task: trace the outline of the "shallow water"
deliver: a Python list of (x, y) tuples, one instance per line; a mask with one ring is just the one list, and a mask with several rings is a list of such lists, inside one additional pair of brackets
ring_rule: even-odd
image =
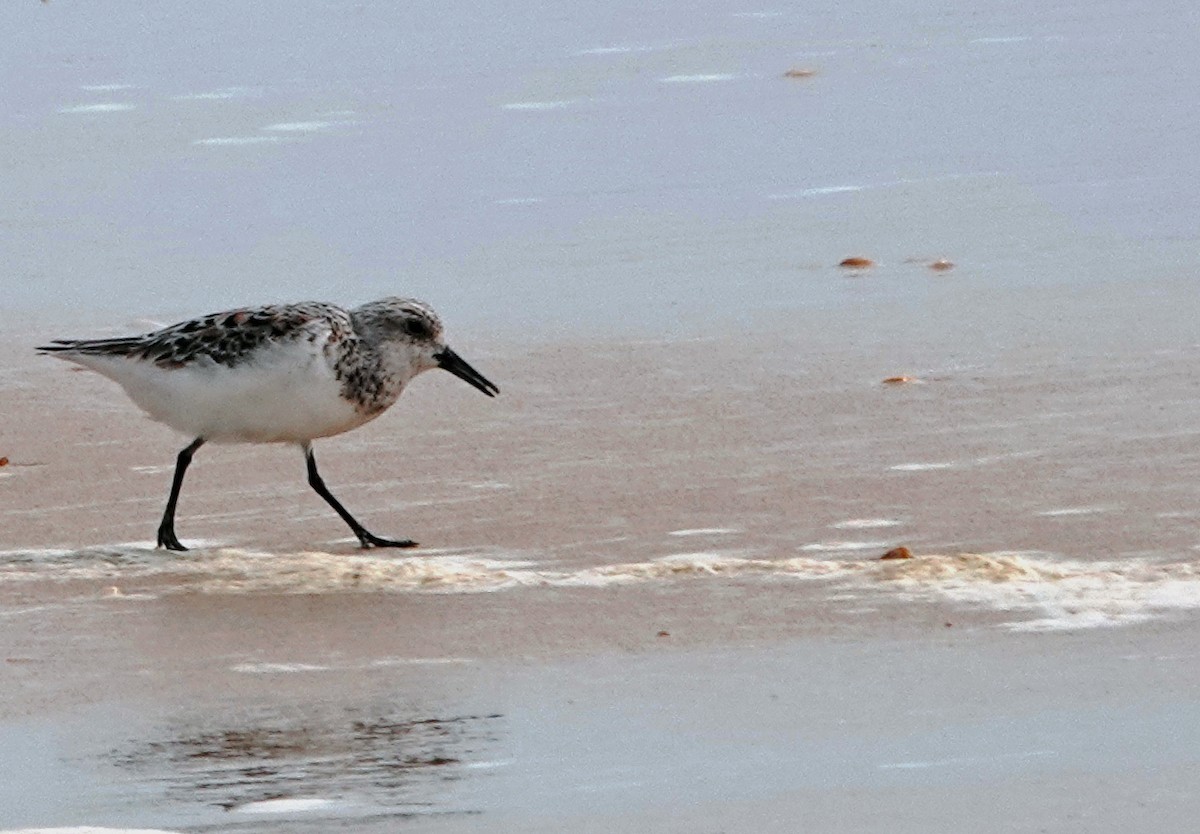
[(420, 712), (438, 708), (412, 690), (402, 696), (378, 694), (367, 698), (265, 705), (209, 703), (205, 709), (129, 709), (110, 703), (78, 711), (56, 722), (11, 722), (0, 725), (8, 749), (19, 752), (22, 768), (6, 767), (0, 825), (37, 821), (63, 825), (89, 821), (114, 826), (184, 827), (189, 831), (226, 830), (244, 831), (319, 830), (332, 824), (341, 830), (383, 819), (394, 822), (416, 816), (471, 813), (453, 804), (454, 785), (474, 774), (484, 775), (504, 727), (503, 716)]
[[(1194, 15), (1184, 3), (1094, 6), (928, 2), (895, 10), (884, 4), (763, 9), (724, 0), (681, 9), (635, 5), (557, 9), (503, 2), (437, 13), (405, 4), (306, 3), (253, 9), (228, 1), (148, 10), (129, 2), (98, 9), (24, 3), (8, 16), (12, 45), (1, 58), (0, 127), (12, 159), (0, 205), (6, 307), (60, 312), (174, 316), (260, 300), (320, 298), (351, 302), (394, 292), (427, 297), (463, 332), (669, 332), (817, 305), (843, 310), (922, 298), (962, 279), (973, 286), (953, 300), (953, 315), (970, 317), (977, 288), (1004, 289), (1009, 332), (1019, 323), (1016, 294), (1035, 286), (1093, 287), (1108, 280), (1152, 289), (1181, 263), (1196, 261), (1197, 173), (1189, 111), (1169, 100), (1169, 82), (1196, 68)], [(848, 255), (868, 255), (905, 281), (901, 291), (848, 286), (833, 265)], [(940, 256), (959, 264), (949, 275), (930, 276), (923, 265)], [(794, 67), (815, 71), (809, 78), (785, 78)], [(1078, 298), (1072, 316), (1092, 306)]]
[[(940, 820), (991, 832), (1083, 818), (1091, 829), (1118, 830), (1135, 818), (1183, 828), (1195, 809), (1194, 793), (1182, 790), (1194, 766), (1196, 703), (1175, 688), (1180, 660), (1194, 658), (1191, 633), (1152, 639), (1157, 654), (1144, 652), (1149, 635), (1086, 641), (1019, 635), (999, 644), (971, 640), (842, 642), (823, 640), (735, 650), (606, 655), (536, 666), (479, 664), (374, 677), (340, 671), (232, 675), (208, 664), (203, 652), (133, 661), (147, 674), (164, 665), (186, 675), (187, 697), (165, 676), (156, 699), (118, 705), (105, 700), (47, 722), (5, 720), (0, 737), (24, 758), (0, 783), (0, 826), (103, 824), (117, 829), (155, 827), (178, 831), (415, 831), (560, 830), (565, 821), (588, 830), (679, 830), (721, 818), (732, 830), (792, 831), (798, 815), (826, 830), (875, 831), (883, 818), (900, 831), (924, 831)], [(187, 674), (187, 664), (204, 669), (202, 677)], [(1026, 801), (1011, 808), (1014, 790)]]

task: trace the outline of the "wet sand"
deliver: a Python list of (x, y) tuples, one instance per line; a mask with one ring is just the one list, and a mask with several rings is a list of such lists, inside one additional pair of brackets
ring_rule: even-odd
[[(328, 482), (344, 501), (379, 531), (423, 540), (416, 553), (360, 552), (303, 480), (299, 453), (286, 447), (205, 448), (190, 473), (178, 521), (180, 536), (203, 547), (179, 556), (149, 549), (179, 439), (138, 415), (114, 384), (29, 353), (26, 338), (3, 347), (9, 465), (4, 467), (2, 633), (3, 826), (93, 825), (258, 831), (695, 830), (1127, 830), (1135, 819), (1170, 830), (1193, 813), (1194, 643), (1200, 570), (1186, 480), (1170, 474), (1190, 467), (1189, 347), (1167, 352), (1155, 341), (1122, 354), (965, 365), (928, 361), (946, 347), (935, 333), (898, 365), (888, 345), (814, 348), (803, 336), (763, 329), (689, 341), (467, 345), (461, 351), (503, 386), (504, 397), (489, 402), (447, 375), (422, 376), (394, 410), (361, 431), (317, 445)], [(917, 558), (880, 563), (881, 552), (903, 543)], [(881, 381), (900, 371), (921, 381), (896, 386)], [(52, 413), (58, 434), (38, 431)]]
[[(503, 396), (492, 401), (437, 371), (416, 380), (395, 408), (358, 431), (316, 444), (318, 460), (334, 492), (374, 530), (420, 541), (429, 552), (478, 554), (582, 569), (690, 552), (750, 557), (875, 555), (902, 543), (922, 553), (1048, 553), (1086, 563), (1137, 557), (1177, 558), (1193, 549), (1200, 529), (1190, 474), (1198, 464), (1194, 417), (1200, 393), (1191, 371), (1198, 349), (1189, 336), (1188, 280), (1105, 288), (1103, 308), (1074, 287), (1005, 298), (980, 286), (953, 288), (955, 305), (974, 292), (986, 314), (1006, 319), (1002, 332), (987, 333), (977, 320), (932, 316), (919, 326), (885, 300), (847, 311), (801, 311), (750, 329), (710, 329), (677, 339), (600, 341), (455, 341), (460, 353), (502, 384)], [(0, 344), (6, 412), (4, 487), (5, 549), (75, 549), (152, 540), (182, 438), (143, 417), (114, 383), (31, 352), (38, 339), (96, 331), (84, 323), (47, 324)], [(351, 550), (347, 532), (305, 483), (300, 452), (285, 446), (208, 446), (198, 455), (180, 506), (179, 533), (186, 540), (270, 551)], [(1113, 350), (1113, 327), (1155, 313), (1155, 327), (1131, 329)], [(911, 276), (873, 277), (883, 295)], [(849, 281), (832, 266), (816, 277), (831, 283)], [(882, 382), (899, 373), (915, 379), (906, 385)], [(920, 276), (933, 292), (941, 278)]]

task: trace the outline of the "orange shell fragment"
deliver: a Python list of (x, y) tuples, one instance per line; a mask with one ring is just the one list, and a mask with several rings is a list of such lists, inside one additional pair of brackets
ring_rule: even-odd
[(843, 259), (839, 264), (840, 267), (849, 268), (868, 268), (874, 266), (874, 262), (870, 258), (859, 256), (851, 256)]

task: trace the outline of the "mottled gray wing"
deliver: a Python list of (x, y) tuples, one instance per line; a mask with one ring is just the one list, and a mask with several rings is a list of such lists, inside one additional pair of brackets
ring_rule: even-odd
[(314, 302), (239, 309), (212, 314), (176, 324), (158, 331), (140, 336), (92, 340), (59, 340), (37, 349), (47, 353), (71, 353), (125, 356), (153, 361), (162, 367), (180, 367), (203, 356), (221, 365), (233, 367), (247, 360), (259, 349), (268, 344), (306, 338), (312, 340), (326, 336), (329, 342), (338, 342), (352, 335), (352, 325), (348, 313), (333, 305)]

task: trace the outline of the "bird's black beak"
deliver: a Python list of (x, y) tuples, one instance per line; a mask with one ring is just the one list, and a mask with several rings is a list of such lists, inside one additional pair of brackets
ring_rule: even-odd
[(495, 396), (499, 391), (498, 387), (488, 380), (452, 350), (447, 347), (433, 355), (439, 367), (448, 371), (471, 385), (490, 397)]

